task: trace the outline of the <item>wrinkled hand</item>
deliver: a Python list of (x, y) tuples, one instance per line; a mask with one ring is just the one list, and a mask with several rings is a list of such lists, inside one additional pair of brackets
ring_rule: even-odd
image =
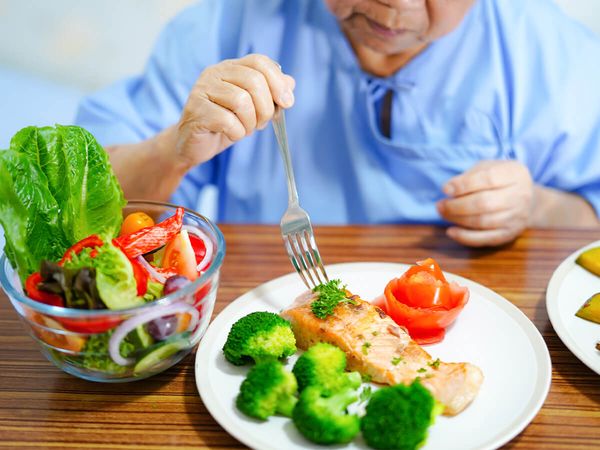
[(256, 54), (252, 54), (239, 59), (226, 60), (205, 69), (198, 78), (190, 94), (177, 127), (176, 150), (179, 161), (189, 168), (208, 160), (242, 138), (251, 134), (254, 130), (266, 127), (274, 113), (274, 102), (287, 109), (294, 104), (293, 90), (295, 86), (295, 80), (282, 72), (280, 66), (268, 57)]
[(447, 233), (451, 238), (465, 245), (475, 247), (500, 245), (512, 241), (528, 226), (532, 212), (533, 194), (534, 186), (528, 169), (523, 165), (515, 161), (482, 161), (464, 173), (449, 180), (442, 190), (450, 197), (437, 203), (439, 213), (443, 218), (457, 225), (448, 228)]

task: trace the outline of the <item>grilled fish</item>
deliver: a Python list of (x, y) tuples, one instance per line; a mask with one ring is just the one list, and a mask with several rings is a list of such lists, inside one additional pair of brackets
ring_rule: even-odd
[(306, 349), (316, 343), (325, 342), (335, 345), (344, 351), (347, 356), (349, 370), (355, 370), (377, 383), (393, 385), (402, 383), (409, 384), (418, 377), (423, 385), (445, 406), (444, 415), (456, 415), (468, 406), (476, 396), (483, 381), (482, 371), (477, 367), (469, 363), (446, 363), (435, 360), (420, 346), (412, 340), (407, 332), (399, 326), (380, 308), (353, 295), (354, 303), (344, 302), (337, 305), (333, 314), (321, 320), (313, 314), (310, 306), (315, 297), (313, 293), (309, 291), (297, 298), (292, 306), (280, 314), (290, 322), (299, 348)]

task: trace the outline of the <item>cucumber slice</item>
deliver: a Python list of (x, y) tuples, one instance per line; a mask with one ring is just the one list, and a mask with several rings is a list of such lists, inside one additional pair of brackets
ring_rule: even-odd
[(134, 374), (139, 374), (147, 371), (164, 360), (175, 354), (189, 345), (189, 341), (186, 339), (179, 339), (181, 340), (168, 341), (164, 341), (152, 347), (134, 366)]
[(149, 347), (154, 344), (154, 340), (148, 332), (143, 325), (139, 325), (127, 335), (127, 340), (133, 344), (137, 349), (145, 349)]

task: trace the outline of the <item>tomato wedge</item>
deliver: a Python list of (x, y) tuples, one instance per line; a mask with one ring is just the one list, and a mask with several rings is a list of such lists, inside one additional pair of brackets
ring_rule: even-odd
[(178, 274), (186, 277), (193, 282), (198, 276), (197, 265), (194, 250), (190, 241), (188, 232), (185, 229), (178, 234), (166, 245), (162, 263), (163, 268), (169, 268), (173, 270)]
[(469, 289), (460, 286), (456, 283), (448, 283), (437, 263), (431, 257), (426, 260), (420, 262), (410, 268), (399, 278), (391, 280), (386, 286), (383, 308), (394, 321), (407, 329), (411, 337), (419, 344), (428, 344), (441, 341), (445, 335), (445, 330), (456, 318), (467, 302), (469, 297)]

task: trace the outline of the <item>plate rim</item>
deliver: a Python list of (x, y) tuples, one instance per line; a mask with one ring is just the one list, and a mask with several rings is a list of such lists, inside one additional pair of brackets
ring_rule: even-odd
[(575, 260), (579, 254), (587, 249), (600, 246), (600, 239), (579, 248), (566, 257), (562, 261), (554, 271), (547, 286), (546, 293), (546, 308), (550, 321), (555, 332), (561, 341), (569, 350), (575, 356), (585, 365), (591, 370), (600, 375), (600, 362), (594, 363), (588, 358), (583, 349), (571, 336), (559, 312), (558, 301), (558, 293), (562, 283), (572, 268), (576, 266)]
[[(528, 338), (535, 354), (538, 372), (538, 379), (534, 389), (531, 393), (531, 398), (523, 413), (512, 421), (511, 425), (507, 426), (505, 431), (485, 442), (479, 449), (493, 449), (501, 447), (523, 431), (538, 413), (547, 398), (552, 379), (552, 366), (549, 350), (540, 332), (532, 321), (514, 304), (493, 290), (479, 283), (447, 271), (442, 271), (450, 281), (458, 281), (462, 284), (486, 294), (482, 296), (486, 301), (490, 301), (505, 311), (519, 326)], [(268, 289), (273, 285), (279, 284), (290, 278), (297, 276), (296, 272), (290, 272), (261, 284), (249, 290), (232, 301), (214, 318), (205, 334), (201, 340), (195, 356), (194, 373), (197, 389), (204, 405), (215, 421), (228, 433), (242, 443), (252, 448), (258, 448), (266, 450), (278, 450), (277, 447), (261, 442), (260, 447), (256, 447), (256, 440), (249, 439), (248, 435), (238, 430), (230, 421), (226, 411), (219, 402), (212, 401), (209, 406), (204, 399), (206, 395), (212, 399), (217, 398), (211, 391), (207, 390), (202, 382), (202, 359), (204, 354), (208, 363), (209, 350), (204, 351), (205, 342), (213, 341), (213, 334), (217, 335), (217, 327), (213, 327), (214, 322), (221, 316), (223, 321), (241, 303), (249, 298), (259, 289)], [(405, 270), (411, 264), (387, 262), (366, 261), (364, 262), (349, 262), (326, 265), (326, 269), (337, 270), (349, 269), (368, 266), (377, 267), (385, 267), (392, 270)]]

